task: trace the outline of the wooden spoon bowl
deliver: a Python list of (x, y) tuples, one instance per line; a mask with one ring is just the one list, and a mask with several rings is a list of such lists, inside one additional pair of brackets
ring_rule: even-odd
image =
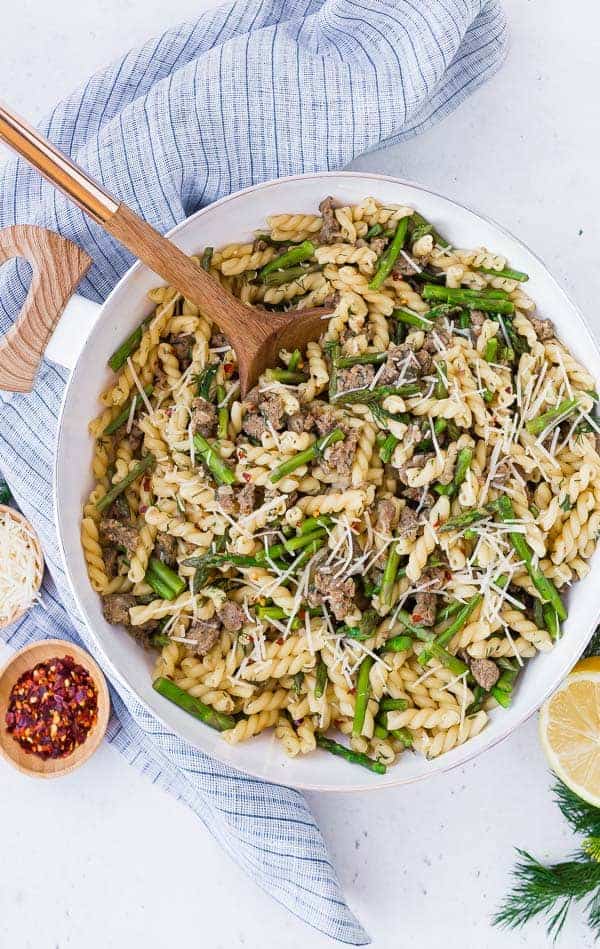
[[(23, 525), (31, 539), (30, 543), (35, 561), (35, 575), (34, 592), (38, 591), (41, 585), (44, 571), (44, 559), (42, 549), (37, 535), (28, 521), (21, 513), (8, 506), (0, 505), (0, 519), (4, 517), (9, 517), (17, 523)], [(16, 622), (29, 608), (31, 604), (22, 609), (14, 611), (10, 616), (0, 620), (0, 628), (4, 628)]]
[[(94, 659), (79, 646), (64, 640), (53, 639), (35, 643), (24, 648), (12, 656), (0, 671), (0, 755), (16, 769), (29, 776), (39, 778), (53, 778), (68, 774), (85, 763), (97, 750), (105, 735), (110, 715), (110, 700), (105, 677)], [(7, 730), (5, 720), (11, 691), (19, 677), (39, 663), (55, 658), (62, 658), (70, 656), (89, 673), (96, 687), (98, 708), (97, 720), (84, 742), (67, 757), (44, 760), (34, 754), (26, 752)]]

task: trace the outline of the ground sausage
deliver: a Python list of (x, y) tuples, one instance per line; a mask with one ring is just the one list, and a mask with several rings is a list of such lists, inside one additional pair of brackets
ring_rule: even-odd
[(210, 349), (221, 349), (229, 345), (226, 337), (224, 334), (217, 332), (212, 335), (210, 341)]
[(100, 522), (100, 534), (102, 543), (107, 546), (110, 545), (124, 548), (127, 553), (133, 554), (137, 547), (139, 540), (139, 533), (137, 528), (132, 525), (126, 524), (119, 520), (108, 517), (103, 517)]
[(404, 253), (400, 253), (392, 269), (393, 276), (408, 277), (413, 276), (420, 272), (420, 268), (412, 259), (408, 258), (408, 254), (405, 258)]
[(315, 418), (310, 414), (305, 414), (301, 412), (297, 412), (288, 417), (288, 429), (296, 433), (300, 433), (311, 430), (315, 425)]
[(341, 393), (349, 390), (367, 388), (374, 378), (375, 371), (373, 365), (356, 365), (340, 372), (337, 377), (337, 392)]
[(330, 607), (337, 621), (342, 620), (354, 606), (355, 584), (352, 578), (343, 579), (332, 576), (325, 568), (321, 567), (316, 570), (314, 579), (315, 587), (309, 594), (309, 605), (318, 606), (326, 602)]
[(170, 335), (169, 341), (172, 346), (182, 371), (188, 368), (192, 359), (192, 348), (196, 338), (191, 334)]
[(400, 514), (398, 529), (398, 533), (402, 536), (413, 540), (417, 533), (419, 524), (419, 519), (417, 513), (411, 508), (405, 505)]
[(320, 203), (319, 208), (322, 218), (322, 225), (318, 239), (321, 244), (329, 244), (334, 243), (342, 239), (342, 233), (339, 224), (335, 215), (335, 203), (333, 197), (328, 196)]
[(265, 421), (277, 431), (283, 429), (284, 409), (284, 403), (280, 396), (275, 392), (269, 391), (261, 395), (259, 402), (259, 410)]
[(376, 517), (375, 530), (380, 533), (386, 535), (391, 534), (394, 525), (397, 519), (397, 508), (395, 502), (391, 499), (382, 499), (377, 503), (376, 510)]
[(158, 532), (155, 542), (154, 549), (154, 556), (159, 560), (171, 568), (175, 568), (177, 564), (177, 539), (173, 535), (162, 532)]
[(351, 430), (344, 440), (336, 443), (326, 449), (323, 459), (323, 469), (330, 474), (337, 474), (341, 478), (345, 478), (350, 475), (358, 441), (358, 435), (356, 430)]
[(238, 493), (237, 498), (239, 510), (241, 516), (249, 516), (262, 502), (260, 496), (262, 492), (258, 485), (250, 483), (241, 488)]
[(268, 428), (265, 419), (257, 412), (250, 412), (245, 415), (242, 427), (243, 432), (251, 438), (260, 439), (264, 433), (268, 431)]
[(217, 421), (217, 411), (215, 406), (210, 402), (202, 397), (197, 397), (193, 399), (191, 406), (191, 415), (192, 433), (208, 437), (214, 435)]
[(131, 621), (129, 612), (130, 608), (137, 605), (137, 601), (136, 597), (130, 594), (111, 594), (102, 596), (102, 609), (104, 617), (108, 623), (115, 625), (129, 625)]
[(310, 405), (309, 416), (314, 420), (319, 436), (329, 434), (337, 425), (334, 408), (327, 404), (316, 401)]
[(500, 670), (494, 661), (490, 659), (483, 658), (479, 659), (470, 659), (470, 666), (471, 672), (476, 682), (486, 691), (490, 691), (496, 684), (500, 676)]
[(233, 489), (230, 485), (223, 485), (218, 487), (217, 492), (217, 501), (225, 512), (230, 515), (234, 515), (236, 512), (236, 501)]
[(414, 623), (424, 626), (429, 627), (434, 625), (437, 610), (436, 605), (437, 600), (434, 593), (424, 591), (416, 594), (414, 607), (411, 618)]
[(471, 328), (476, 339), (478, 339), (481, 333), (483, 325), (486, 320), (485, 314), (479, 310), (474, 309), (470, 311), (471, 324)]
[(548, 319), (539, 319), (532, 316), (528, 316), (529, 321), (530, 321), (539, 340), (544, 341), (554, 338), (555, 332), (553, 323)]
[(242, 627), (246, 618), (244, 613), (240, 606), (231, 600), (227, 600), (218, 612), (218, 617), (226, 631), (233, 632), (238, 632)]
[(197, 641), (194, 647), (195, 653), (200, 656), (204, 656), (219, 639), (221, 632), (221, 625), (218, 619), (214, 618), (210, 620), (202, 620), (198, 619), (191, 624), (188, 631), (188, 639)]

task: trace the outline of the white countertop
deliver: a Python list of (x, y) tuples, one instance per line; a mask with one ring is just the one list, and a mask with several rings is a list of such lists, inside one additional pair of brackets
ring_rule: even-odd
[[(120, 949), (125, 946), (159, 949), (169, 946), (330, 949), (335, 943), (307, 928), (268, 898), (225, 856), (193, 814), (135, 772), (116, 751), (105, 746), (83, 770), (56, 783), (30, 781), (2, 765), (0, 769), (0, 945), (12, 949)], [(599, 195), (600, 111), (597, 104), (597, 65), (600, 60), (600, 17), (595, 0), (583, 0), (567, 8), (562, 0), (505, 0), (512, 27), (512, 46), (504, 69), (443, 123), (413, 142), (358, 160), (353, 167), (409, 177), (432, 186), (501, 221), (542, 256), (600, 334)], [(543, 927), (533, 924), (520, 933), (507, 934), (489, 928), (488, 918), (507, 888), (516, 844), (545, 859), (561, 859), (575, 844), (549, 794), (550, 779), (532, 720), (510, 739), (465, 768), (425, 784), (366, 796), (309, 795), (349, 900), (371, 934), (376, 949), (393, 949), (418, 943), (423, 948), (548, 946)], [(213, 3), (206, 0), (98, 0), (94, 2), (22, 0), (17, 4), (5, 2), (0, 33), (0, 86), (3, 98), (33, 120), (92, 71), (131, 45)], [(592, 947), (592, 939), (575, 909), (564, 932), (563, 946)]]

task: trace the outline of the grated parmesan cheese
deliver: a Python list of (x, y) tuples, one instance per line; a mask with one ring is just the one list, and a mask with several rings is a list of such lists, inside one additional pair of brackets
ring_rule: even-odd
[(34, 601), (41, 602), (38, 591), (41, 579), (36, 548), (36, 539), (32, 531), (24, 521), (5, 513), (0, 516), (0, 623), (5, 624), (30, 607)]

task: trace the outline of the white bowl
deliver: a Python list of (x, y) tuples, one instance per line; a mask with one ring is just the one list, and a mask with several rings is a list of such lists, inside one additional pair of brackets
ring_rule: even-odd
[[(418, 754), (407, 753), (381, 777), (320, 751), (289, 760), (270, 733), (232, 748), (215, 733), (160, 697), (151, 687), (152, 659), (119, 628), (109, 625), (103, 618), (99, 599), (90, 586), (79, 538), (81, 507), (92, 486), (90, 468), (93, 444), (86, 425), (99, 411), (98, 395), (113, 377), (105, 364), (110, 353), (152, 309), (145, 293), (161, 281), (139, 262), (122, 278), (108, 298), (81, 351), (66, 389), (59, 427), (55, 474), (57, 522), (65, 563), (75, 599), (106, 660), (105, 670), (126, 684), (163, 723), (195, 747), (239, 769), (267, 780), (307, 789), (341, 791), (390, 787), (427, 778), (462, 764), (509, 735), (539, 707), (577, 660), (600, 618), (600, 598), (595, 590), (600, 578), (598, 552), (593, 556), (591, 574), (568, 594), (569, 617), (564, 626), (564, 636), (552, 651), (535, 657), (519, 680), (511, 708), (495, 710), (482, 734), (431, 762)], [(482, 245), (507, 257), (511, 265), (531, 275), (526, 289), (537, 302), (539, 314), (554, 321), (559, 336), (595, 377), (600, 380), (600, 353), (582, 317), (537, 256), (504, 228), (451, 200), (421, 186), (387, 176), (344, 172), (289, 177), (255, 186), (220, 200), (175, 227), (169, 236), (187, 253), (237, 240), (251, 239), (255, 230), (263, 226), (267, 214), (287, 212), (314, 213), (320, 201), (329, 193), (344, 204), (354, 204), (371, 195), (382, 201), (413, 205), (457, 246), (470, 248)]]

